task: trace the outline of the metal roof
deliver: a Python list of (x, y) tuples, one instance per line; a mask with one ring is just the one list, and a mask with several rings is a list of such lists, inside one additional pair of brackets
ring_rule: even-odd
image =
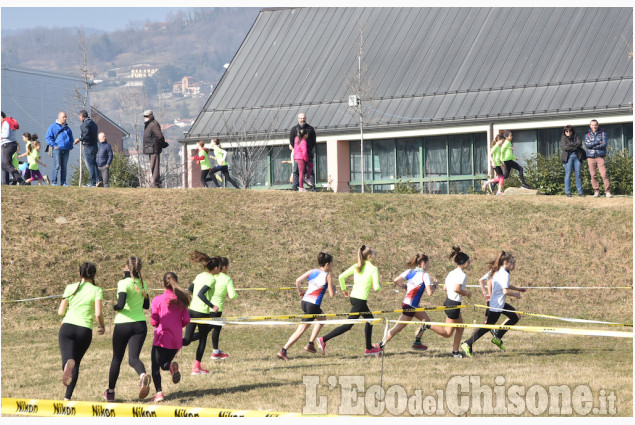
[(357, 127), (359, 119), (348, 106), (348, 96), (356, 93), (348, 85), (357, 75), (360, 31), (363, 30), (363, 64), (367, 92), (362, 96), (367, 130), (422, 127), (447, 123), (471, 123), (514, 118), (526, 119), (594, 113), (632, 113), (632, 14), (633, 8), (294, 8), (262, 10), (222, 78), (188, 133), (188, 138), (230, 135), (239, 133), (256, 136), (286, 134), (300, 112), (307, 113), (307, 121), (324, 135)]

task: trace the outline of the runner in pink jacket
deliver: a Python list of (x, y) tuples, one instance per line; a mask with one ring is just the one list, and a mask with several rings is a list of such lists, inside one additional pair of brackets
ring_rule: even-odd
[(164, 293), (153, 298), (151, 305), (151, 325), (155, 327), (151, 359), (152, 363), (151, 368), (156, 394), (151, 401), (158, 402), (165, 400), (162, 391), (160, 369), (169, 370), (174, 384), (179, 383), (181, 376), (178, 367), (178, 363), (172, 361), (182, 346), (182, 329), (191, 321), (187, 309), (191, 300), (190, 293), (179, 286), (177, 276), (171, 272), (164, 274), (163, 283), (165, 289)]

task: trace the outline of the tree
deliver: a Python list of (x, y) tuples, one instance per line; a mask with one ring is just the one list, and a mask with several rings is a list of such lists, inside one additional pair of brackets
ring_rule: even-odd
[[(136, 165), (123, 153), (115, 151), (113, 154), (113, 158), (110, 167), (109, 183), (110, 187), (117, 187), (121, 188), (128, 187), (139, 187), (140, 183), (138, 178)], [(74, 171), (71, 180), (71, 185), (87, 184), (88, 180), (88, 173), (84, 162), (81, 162), (81, 168), (83, 168), (82, 179), (80, 183), (80, 168), (73, 166)]]
[(146, 77), (143, 82), (143, 85), (145, 90), (148, 97), (154, 97), (157, 95), (158, 91), (158, 87), (156, 82), (154, 78), (152, 77)]

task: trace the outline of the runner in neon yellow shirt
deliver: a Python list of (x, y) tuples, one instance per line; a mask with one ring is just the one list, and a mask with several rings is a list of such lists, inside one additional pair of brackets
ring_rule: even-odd
[(140, 258), (132, 256), (127, 259), (125, 269), (125, 276), (117, 285), (118, 302), (113, 308), (118, 312), (114, 320), (115, 325), (112, 338), (113, 356), (110, 367), (108, 387), (104, 393), (104, 398), (108, 401), (114, 401), (115, 395), (115, 388), (124, 356), (127, 346), (129, 353), (129, 364), (139, 376), (139, 398), (143, 399), (148, 395), (151, 376), (147, 374), (144, 364), (140, 359), (141, 350), (147, 335), (147, 324), (144, 309), (149, 309), (150, 305), (147, 286), (143, 280), (141, 274), (142, 262)]
[[(349, 295), (346, 289), (345, 279), (352, 274), (354, 275), (354, 284), (350, 296), (350, 301), (352, 305), (351, 313), (363, 312), (368, 314), (354, 315), (349, 315), (348, 319), (357, 319), (361, 316), (365, 318), (373, 318), (367, 304), (367, 300), (372, 286), (375, 291), (379, 291), (381, 287), (379, 280), (378, 269), (372, 264), (371, 260), (376, 256), (376, 252), (370, 247), (362, 245), (358, 252), (358, 263), (339, 275), (340, 286), (347, 298)], [(325, 354), (325, 347), (327, 341), (346, 332), (352, 328), (354, 324), (347, 324), (338, 327), (325, 336), (316, 339), (317, 343), (323, 354)], [(365, 325), (365, 334), (366, 344), (365, 355), (381, 355), (382, 350), (378, 344), (372, 345), (372, 326), (368, 321)]]
[(70, 400), (78, 378), (78, 373), (81, 361), (92, 341), (93, 318), (96, 318), (99, 324), (98, 334), (103, 335), (105, 331), (101, 302), (103, 298), (102, 288), (95, 286), (94, 281), (96, 273), (96, 266), (92, 263), (84, 263), (79, 267), (80, 282), (69, 285), (65, 288), (62, 300), (58, 309), (58, 314), (64, 317), (58, 336), (63, 368), (62, 383), (66, 386), (65, 401)]
[[(214, 151), (214, 155), (213, 159), (215, 159), (218, 165), (211, 169), (211, 173), (214, 175), (220, 171), (224, 176), (226, 181), (232, 184), (235, 188), (239, 188), (239, 186), (230, 176), (228, 172), (228, 167), (226, 159), (227, 155), (227, 152), (221, 148), (220, 143), (218, 139), (212, 139), (212, 148)], [(218, 181), (214, 180), (213, 181), (217, 187), (220, 187)]]
[[(213, 295), (211, 300), (212, 304), (218, 306), (218, 311), (211, 313), (211, 317), (221, 317), (224, 307), (225, 298), (226, 296), (232, 299), (236, 299), (237, 295), (232, 278), (227, 275), (229, 264), (229, 260), (225, 257), (220, 257), (221, 265), (220, 273), (216, 277), (216, 282)], [(228, 355), (219, 349), (219, 336), (223, 326), (212, 325), (212, 339), (213, 351), (211, 355), (211, 360), (221, 360), (226, 359)]]
[[(196, 161), (200, 164), (201, 170), (201, 175), (200, 177), (203, 187), (208, 187), (207, 181), (213, 181), (215, 175), (214, 173), (210, 174), (211, 168), (210, 158), (207, 150), (204, 146), (204, 141), (200, 139), (197, 143), (198, 151), (198, 155), (192, 157), (192, 161)], [(219, 176), (216, 176), (217, 179), (222, 180)]]

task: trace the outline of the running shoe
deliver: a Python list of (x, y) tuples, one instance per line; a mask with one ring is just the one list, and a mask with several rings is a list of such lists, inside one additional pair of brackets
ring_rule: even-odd
[(453, 357), (458, 359), (463, 358), (464, 358), (463, 354), (458, 351), (454, 352), (453, 350), (452, 355)]
[(149, 386), (151, 382), (151, 376), (146, 374), (147, 373), (142, 373), (140, 376), (140, 384), (139, 399), (144, 399), (148, 395), (150, 390)]
[(227, 355), (229, 354), (224, 353), (224, 352), (219, 350), (217, 353), (212, 353), (210, 357), (213, 360), (223, 360), (230, 356)]
[(314, 343), (309, 342), (304, 348), (305, 351), (312, 353), (316, 353), (317, 351), (314, 346)]
[(503, 344), (501, 339), (494, 337), (491, 341), (492, 343), (496, 345), (502, 350), (506, 350), (506, 349)]
[(381, 356), (382, 350), (379, 346), (379, 344), (375, 344), (371, 349), (365, 349), (364, 355), (367, 356), (372, 355), (376, 355)]
[(606, 199), (607, 198), (611, 198), (614, 196), (609, 192), (605, 192)]
[(194, 375), (200, 375), (209, 374), (209, 370), (207, 370), (203, 364), (200, 364), (200, 366), (193, 366), (191, 374)]
[(315, 341), (322, 352), (323, 355), (325, 355), (325, 352), (326, 342), (324, 342), (323, 337), (318, 337)]
[(483, 192), (486, 192), (486, 189), (488, 185), (487, 181), (483, 181), (481, 187)]
[(472, 348), (466, 343), (462, 343), (460, 346), (460, 347), (465, 353), (467, 357), (472, 357)]
[(100, 180), (98, 183), (97, 181), (96, 187), (102, 187), (103, 185), (103, 184)]
[(428, 349), (429, 348), (425, 345), (419, 342), (414, 342), (412, 346), (413, 349), (418, 350), (424, 351)]
[(75, 362), (74, 359), (68, 359), (63, 369), (62, 382), (64, 386), (68, 386), (70, 383), (72, 379), (72, 373), (75, 366)]
[(523, 183), (522, 185), (521, 183), (521, 188), (531, 190), (531, 187), (525, 183)]
[(177, 384), (180, 380), (181, 378), (181, 374), (179, 370), (179, 367), (177, 362), (171, 362), (169, 370), (172, 377), (173, 384)]
[(289, 360), (286, 354), (286, 350), (282, 349), (277, 353), (277, 357), (282, 360), (288, 361)]
[(504, 192), (500, 191), (499, 191), (495, 194), (498, 195), (504, 195)]
[(164, 396), (162, 392), (157, 392), (154, 397), (149, 401), (153, 402), (161, 402), (164, 400)]
[(109, 402), (114, 402), (115, 398), (115, 393), (113, 392), (109, 392), (109, 391), (107, 388), (104, 393), (104, 398)]

